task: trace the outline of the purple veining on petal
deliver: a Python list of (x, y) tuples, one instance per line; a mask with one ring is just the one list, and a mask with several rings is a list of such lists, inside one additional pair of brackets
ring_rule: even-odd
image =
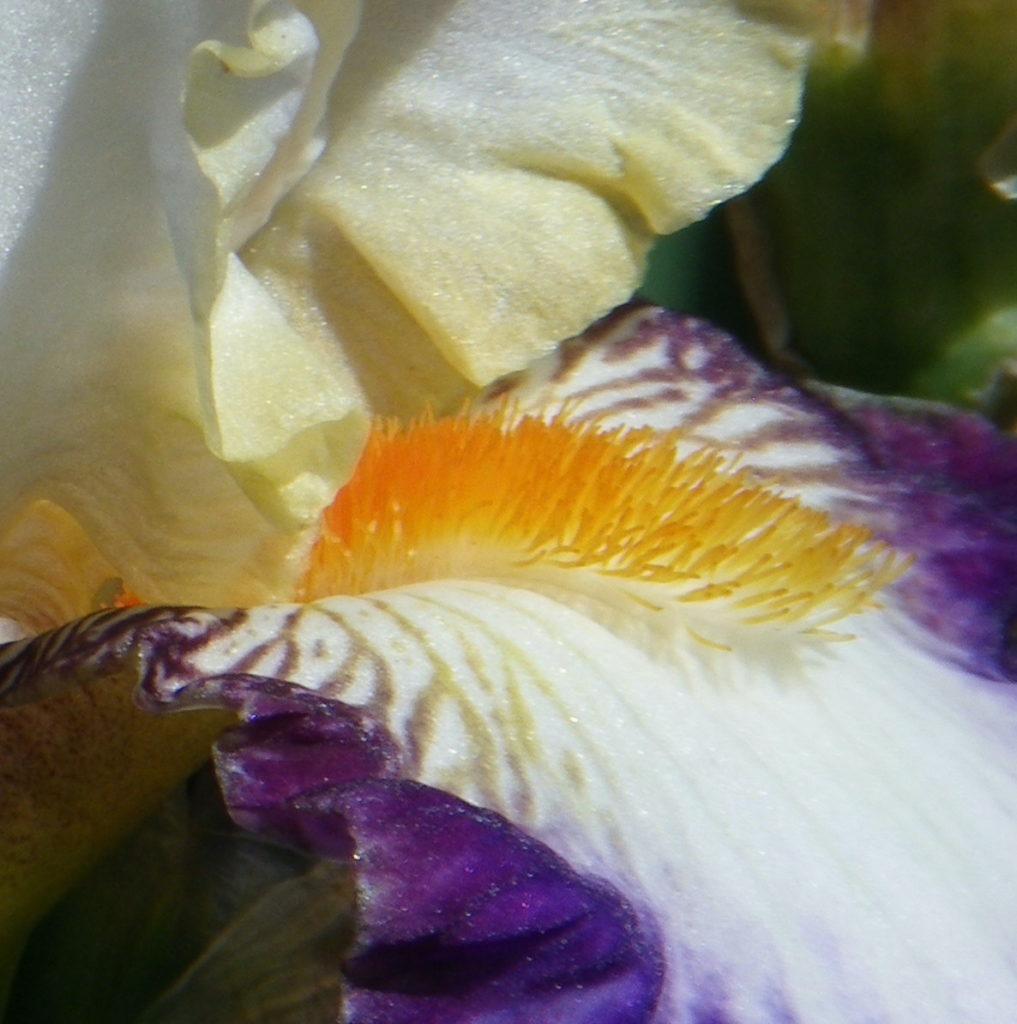
[(663, 979), (663, 958), (652, 924), (638, 918), (621, 895), (607, 884), (581, 877), (553, 852), (498, 815), (421, 784), (394, 778), (400, 766), (396, 748), (384, 729), (360, 711), (275, 680), (237, 674), (177, 686), (163, 675), (149, 674), (143, 699), (165, 709), (220, 706), (238, 711), (244, 723), (221, 737), (213, 756), (226, 805), (239, 825), (331, 859), (353, 859), (358, 891), (358, 940), (345, 969), (347, 981), (346, 1018), (350, 1024), (504, 1024), (554, 1020), (567, 1024), (649, 1024)]
[(897, 548), (916, 557), (913, 570), (894, 588), (899, 604), (966, 668), (990, 677), (1017, 679), (1017, 438), (1002, 435), (977, 416), (930, 404), (877, 399), (819, 385), (799, 384), (758, 364), (728, 335), (704, 322), (638, 304), (615, 311), (589, 332), (565, 344), (559, 353), (494, 390), (519, 402), (523, 408), (544, 409), (565, 406), (575, 418), (686, 431), (691, 442), (719, 444), (737, 453), (741, 464), (843, 520), (863, 523)]

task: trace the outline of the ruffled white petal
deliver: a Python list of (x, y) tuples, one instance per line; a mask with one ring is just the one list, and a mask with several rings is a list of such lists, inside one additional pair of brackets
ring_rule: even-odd
[[(670, 966), (661, 1022), (686, 1019), (713, 1006), (740, 1024), (794, 1019), (829, 1022), (998, 1022), (1017, 1004), (1017, 891), (1010, 859), (1017, 840), (1017, 797), (1011, 740), (1017, 714), (1010, 697), (909, 647), (904, 626), (885, 613), (851, 620), (854, 642), (818, 643), (746, 628), (731, 652), (717, 651), (688, 636), (677, 613), (657, 630), (645, 611), (628, 623), (616, 610), (590, 617), (579, 603), (493, 582), (444, 581), (302, 607), (255, 610), (195, 646), (190, 670), (211, 673), (232, 670), (289, 678), (374, 711), (400, 742), (408, 775), (502, 813), (549, 844), (577, 867), (612, 880), (663, 931)], [(178, 627), (194, 640), (219, 619), (201, 614)]]
[(359, 22), (360, 4), (355, 0), (334, 4), (312, 4), (300, 12), (285, 0), (252, 0), (243, 46), (219, 38), (201, 42), (190, 58), (184, 106), (185, 124), (198, 165), (215, 188), (216, 207), (212, 230), (189, 240), (195, 247), (191, 284), (201, 341), (199, 376), (206, 435), (214, 452), (236, 467), (237, 479), (262, 507), (284, 525), (311, 520), (351, 471), (366, 425), (364, 406), (332, 353), (291, 325), (270, 290), (247, 270), (235, 251), (268, 221), (276, 204), (306, 172), (323, 150), (322, 121), (335, 75)]

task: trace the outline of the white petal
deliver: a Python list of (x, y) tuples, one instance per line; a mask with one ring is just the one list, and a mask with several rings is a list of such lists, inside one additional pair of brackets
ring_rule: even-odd
[(1017, 443), (979, 417), (933, 403), (872, 397), (846, 389), (793, 381), (753, 360), (732, 337), (704, 322), (643, 306), (618, 310), (552, 355), (493, 386), (491, 397), (538, 416), (599, 424), (602, 428), (645, 428), (679, 432), (678, 453), (704, 448), (723, 451), (768, 485), (829, 514), (833, 520), (863, 526), (915, 561), (914, 568), (887, 596), (926, 628), (919, 641), (987, 676), (1005, 679), (1015, 676), (1011, 620), (1017, 593), (1017, 519), (1011, 482), (1017, 472)]
[[(841, 645), (792, 642), (763, 633), (725, 653), (695, 642), (672, 620), (655, 645), (631, 643), (640, 626), (610, 617), (610, 628), (547, 596), (494, 583), (445, 581), (299, 608), (259, 609), (193, 648), (195, 671), (280, 675), (375, 711), (402, 746), (408, 775), (505, 814), (582, 869), (612, 880), (663, 930), (669, 961), (667, 996), (658, 1020), (692, 1019), (713, 1002), (738, 1023), (786, 1021), (997, 1024), (1017, 1005), (1017, 891), (1011, 861), (1017, 838), (1017, 798), (1011, 739), (1017, 716), (1011, 696), (911, 649), (899, 622), (874, 615), (851, 622), (858, 639)], [(217, 618), (199, 614), (188, 628), (198, 636)]]
[(831, 408), (747, 356), (734, 339), (705, 322), (679, 317), (654, 307), (638, 306), (617, 311), (603, 322), (494, 388), (499, 402), (508, 397), (521, 412), (573, 422), (596, 421), (606, 429), (649, 427), (660, 432), (681, 431), (683, 438), (677, 449), (682, 454), (705, 447), (730, 452), (741, 467), (756, 470), (767, 485), (776, 486), (816, 508), (829, 510), (839, 504), (863, 501), (866, 479), (871, 473), (854, 436), (834, 423)]

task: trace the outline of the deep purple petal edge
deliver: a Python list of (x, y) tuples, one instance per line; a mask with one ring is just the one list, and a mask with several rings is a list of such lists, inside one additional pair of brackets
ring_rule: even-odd
[(637, 1024), (651, 1019), (663, 975), (661, 952), (646, 927), (613, 889), (577, 875), (557, 856), (500, 817), (418, 783), (378, 781), (335, 793), (336, 806), (355, 836), (362, 865), (361, 939), (349, 966), (351, 1024), (424, 1024), (551, 1020), (579, 1024)]
[(899, 515), (891, 538), (895, 544), (919, 554), (919, 570), (901, 582), (900, 588), (921, 620), (934, 633), (966, 652), (968, 664), (986, 673), (1017, 679), (1017, 438), (1004, 435), (976, 415), (910, 402), (841, 399), (840, 407), (858, 431), (871, 464), (896, 480), (886, 491), (894, 496)]
[(574, 1024), (646, 1024), (652, 1019), (663, 978), (663, 956), (652, 922), (638, 916), (620, 893), (605, 883), (582, 876), (549, 849), (500, 816), (427, 786), (398, 778), (399, 760), (387, 732), (358, 710), (276, 680), (240, 675), (200, 681), (172, 691), (170, 707), (222, 705), (238, 712), (244, 723), (224, 735), (215, 749), (215, 765), (227, 808), (240, 826), (326, 858), (352, 862), (358, 885), (358, 938), (346, 965), (345, 1020), (352, 1024), (529, 1024), (537, 1020)]

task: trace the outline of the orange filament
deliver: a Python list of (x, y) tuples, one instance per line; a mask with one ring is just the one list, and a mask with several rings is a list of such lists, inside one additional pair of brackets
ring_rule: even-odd
[(116, 609), (123, 609), (141, 606), (144, 602), (134, 592), (123, 586), (122, 585), (120, 591), (112, 603), (112, 607)]
[(682, 459), (674, 451), (681, 434), (663, 435), (649, 429), (603, 431), (594, 426), (520, 417), (507, 409), (485, 417), (468, 412), (449, 418), (424, 417), (404, 428), (390, 421), (375, 425), (355, 474), (327, 511), (300, 593), (305, 601), (338, 594), (360, 594), (433, 578), (514, 578), (525, 584), (525, 574), (584, 571), (615, 582), (654, 602), (725, 602), (744, 621), (762, 623), (798, 622), (809, 627), (839, 619), (871, 604), (875, 594), (902, 572), (902, 562), (864, 528), (834, 525), (827, 516), (764, 487), (719, 452), (704, 449)]

